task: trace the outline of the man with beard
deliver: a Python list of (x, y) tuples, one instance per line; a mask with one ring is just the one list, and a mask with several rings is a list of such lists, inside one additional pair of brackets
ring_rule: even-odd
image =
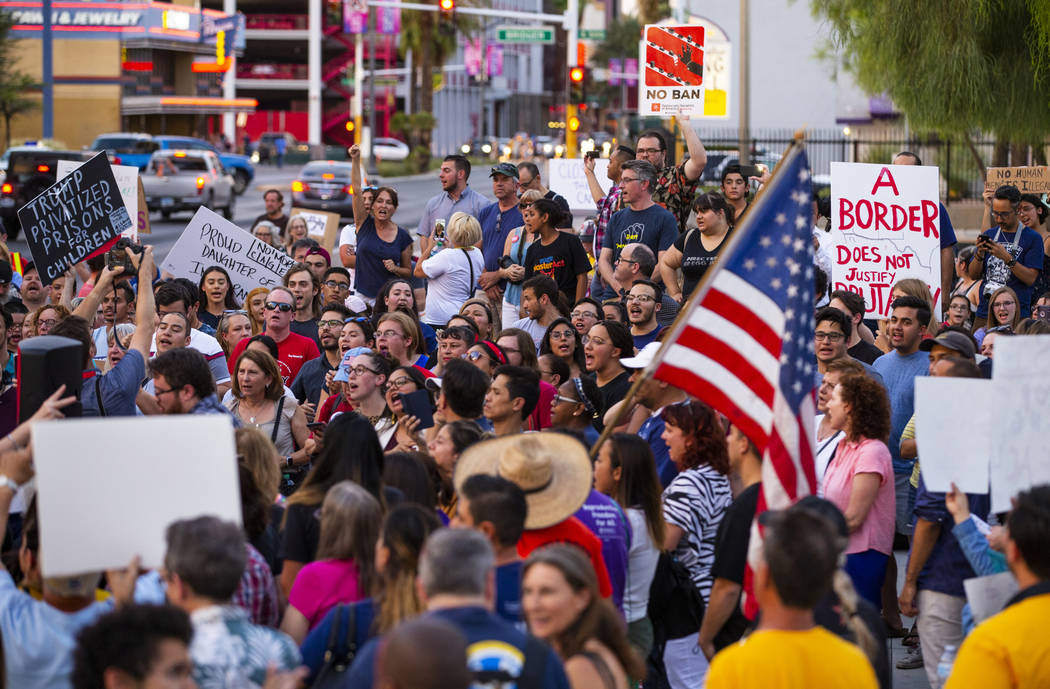
[(465, 156), (454, 154), (445, 157), (439, 171), (439, 178), (443, 191), (430, 199), (427, 203), (417, 229), (417, 234), (423, 238), (431, 235), (438, 220), (446, 221), (456, 212), (462, 211), (477, 219), (489, 202), (483, 195), (470, 188), (467, 182), (471, 169), (470, 163)]
[(662, 330), (657, 321), (657, 314), (661, 308), (662, 289), (650, 280), (641, 279), (634, 282), (626, 298), (628, 317), (635, 349), (640, 351), (648, 344), (656, 339)]
[(39, 274), (34, 262), (30, 261), (24, 266), (22, 284), (20, 288), (21, 297), (22, 301), (31, 312), (48, 302), (48, 294), (43, 287)]
[(319, 324), (319, 336), (321, 348), (321, 356), (306, 362), (299, 371), (291, 386), (294, 395), (301, 405), (307, 403), (316, 409), (322, 389), (327, 392), (326, 377), (327, 373), (337, 369), (342, 358), (339, 346), (339, 338), (345, 320), (352, 315), (346, 307), (338, 303), (329, 303), (324, 307)]

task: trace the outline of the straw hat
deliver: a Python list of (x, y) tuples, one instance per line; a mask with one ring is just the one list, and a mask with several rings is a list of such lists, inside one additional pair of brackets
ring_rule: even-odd
[(528, 509), (525, 528), (530, 530), (544, 528), (557, 524), (575, 513), (582, 506), (590, 492), (592, 483), (592, 466), (586, 450), (578, 440), (566, 434), (555, 432), (517, 434), (485, 441), (471, 446), (463, 452), (457, 462), (454, 474), (454, 487), (458, 493), (466, 479), (475, 474), (498, 475), (518, 485), (525, 493)]

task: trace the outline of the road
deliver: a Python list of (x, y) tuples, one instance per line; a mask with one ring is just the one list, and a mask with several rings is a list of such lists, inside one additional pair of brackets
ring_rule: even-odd
[[(234, 222), (243, 229), (248, 230), (254, 219), (264, 212), (263, 192), (271, 187), (280, 189), (285, 197), (285, 213), (290, 209), (290, 186), (299, 168), (286, 167), (281, 170), (269, 165), (258, 165), (256, 169), (256, 176), (248, 190), (237, 199)], [(421, 217), (427, 201), (441, 190), (436, 171), (427, 175), (381, 180), (397, 191), (400, 205), (394, 216), (396, 222), (413, 233)], [(162, 262), (183, 231), (192, 216), (188, 213), (181, 213), (166, 221), (157, 214), (151, 216), (151, 235), (142, 237), (143, 242), (154, 246), (158, 265)], [(480, 174), (476, 174), (475, 189), (493, 200), (489, 181)], [(20, 238), (9, 243), (11, 250), (29, 255), (28, 245)]]

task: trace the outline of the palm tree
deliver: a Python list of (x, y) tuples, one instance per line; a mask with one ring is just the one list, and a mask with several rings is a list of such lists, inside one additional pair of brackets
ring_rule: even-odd
[(41, 106), (36, 100), (26, 97), (26, 93), (39, 87), (38, 83), (26, 74), (16, 72), (6, 74), (6, 78), (0, 77), (0, 114), (4, 121), (5, 128), (4, 149), (10, 148), (11, 142), (11, 121), (15, 116), (27, 113)]

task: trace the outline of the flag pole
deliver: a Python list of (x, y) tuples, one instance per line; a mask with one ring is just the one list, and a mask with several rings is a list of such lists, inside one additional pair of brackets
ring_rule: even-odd
[[(599, 437), (590, 450), (590, 457), (593, 461), (598, 456), (601, 446), (613, 432), (631, 407), (634, 398), (642, 383), (651, 377), (663, 359), (669, 346), (676, 340), (684, 328), (688, 318), (695, 305), (710, 290), (710, 278), (715, 273), (713, 264), (705, 273), (691, 295), (679, 310), (667, 336), (663, 337), (660, 348), (652, 360), (632, 384), (609, 423), (605, 424)], [(769, 183), (765, 184), (757, 193), (750, 210), (757, 208), (764, 200), (764, 192), (786, 161), (804, 142), (804, 129), (800, 129), (795, 132), (792, 140), (771, 174)], [(734, 228), (728, 244), (719, 256), (718, 260), (731, 256), (738, 250), (740, 239), (745, 233)], [(750, 217), (756, 217), (756, 212), (751, 212), (743, 222), (749, 222)]]

